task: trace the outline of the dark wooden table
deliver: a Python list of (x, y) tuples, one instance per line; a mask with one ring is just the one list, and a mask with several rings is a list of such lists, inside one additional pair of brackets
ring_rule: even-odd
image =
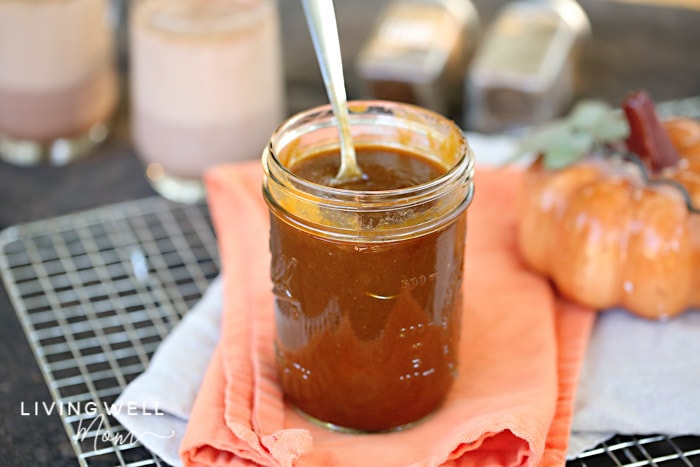
[[(596, 97), (617, 105), (626, 93), (633, 88), (644, 88), (658, 101), (700, 95), (700, 5), (694, 8), (668, 6), (660, 7), (602, 0), (582, 0), (581, 4), (590, 16), (594, 37), (583, 53), (578, 97)], [(141, 165), (130, 145), (127, 104), (122, 104), (111, 139), (88, 157), (68, 167), (45, 167), (21, 168), (0, 162), (0, 228), (118, 202), (146, 197), (154, 194), (142, 175)], [(61, 466), (78, 464), (58, 416), (22, 416), (20, 402), (52, 401), (4, 288), (0, 288), (0, 466)], [(287, 82), (288, 113), (327, 102), (298, 0), (282, 0), (281, 4), (284, 57)], [(352, 67), (354, 57), (368, 33), (383, 2), (372, 0), (335, 0), (347, 73), (349, 98), (358, 97), (359, 83)], [(483, 25), (488, 23), (503, 0), (475, 0)]]

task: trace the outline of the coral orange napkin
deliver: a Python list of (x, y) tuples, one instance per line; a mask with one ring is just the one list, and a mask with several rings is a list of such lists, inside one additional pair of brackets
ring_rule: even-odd
[(470, 465), (479, 466), (560, 465), (564, 463), (576, 383), (594, 315), (591, 311), (558, 301), (547, 281), (527, 271), (518, 258), (515, 242), (516, 192), (522, 173), (517, 169), (477, 169), (475, 199), (469, 211), (463, 320), (459, 375), (446, 402), (433, 416), (409, 430), (389, 434), (355, 435), (330, 432), (306, 422), (286, 403), (276, 381), (273, 350), (274, 320), (269, 268), (268, 235), (268, 211), (261, 194), (262, 172), (258, 163), (217, 167), (207, 175), (209, 202), (219, 243), (224, 281), (224, 309), (221, 338), (205, 376), (179, 452), (186, 466), (230, 465), (347, 466)]

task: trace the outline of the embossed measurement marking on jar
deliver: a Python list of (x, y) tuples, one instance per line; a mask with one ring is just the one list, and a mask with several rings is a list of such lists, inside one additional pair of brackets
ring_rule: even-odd
[[(401, 279), (400, 284), (400, 288), (402, 291), (408, 289), (413, 289), (417, 287), (426, 285), (436, 277), (437, 273), (434, 272), (428, 275), (423, 274), (407, 278)], [(389, 300), (397, 298), (401, 292), (393, 295), (386, 295), (375, 293), (367, 292), (367, 296), (381, 300)]]
[(430, 281), (435, 279), (437, 272), (432, 273), (427, 275), (423, 274), (416, 276), (404, 279), (401, 280), (401, 289), (411, 289), (420, 286), (426, 285)]

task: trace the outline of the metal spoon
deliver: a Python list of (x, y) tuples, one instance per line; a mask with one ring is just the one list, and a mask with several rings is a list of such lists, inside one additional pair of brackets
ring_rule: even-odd
[(339, 127), (341, 162), (339, 170), (332, 182), (336, 185), (361, 179), (363, 175), (357, 163), (355, 150), (350, 133), (347, 101), (335, 13), (332, 0), (302, 0), (307, 23), (309, 28), (328, 97)]

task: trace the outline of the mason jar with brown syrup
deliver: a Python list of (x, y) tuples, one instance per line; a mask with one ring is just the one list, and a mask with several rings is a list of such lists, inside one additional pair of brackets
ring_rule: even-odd
[(462, 283), (468, 208), (474, 192), (474, 156), (458, 125), (438, 114), (412, 105), (381, 101), (350, 101), (350, 130), (363, 178), (339, 185), (333, 182), (340, 162), (338, 129), (330, 106), (317, 107), (290, 117), (273, 135), (263, 155), (264, 194), (270, 210), (271, 273), (275, 303), (276, 332), (275, 351), (279, 382), (287, 400), (309, 419), (331, 429), (353, 432), (392, 431), (408, 427), (435, 411), (444, 401), (456, 377), (462, 315)]

